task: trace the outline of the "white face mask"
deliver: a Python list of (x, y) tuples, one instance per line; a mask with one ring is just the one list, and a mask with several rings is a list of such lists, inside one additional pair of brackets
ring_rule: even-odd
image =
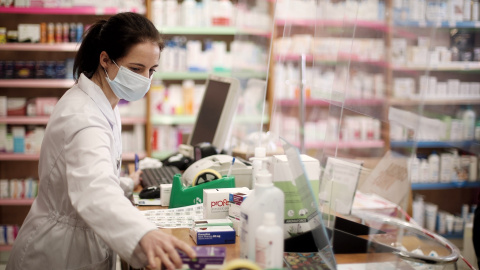
[[(113, 81), (109, 78), (108, 74), (104, 68), (104, 70), (107, 76), (106, 78), (115, 95), (119, 98), (129, 101), (135, 101), (143, 98), (150, 88), (151, 78), (147, 78), (128, 69), (122, 66), (121, 66), (116, 76)], [(117, 67), (119, 66), (112, 60)]]

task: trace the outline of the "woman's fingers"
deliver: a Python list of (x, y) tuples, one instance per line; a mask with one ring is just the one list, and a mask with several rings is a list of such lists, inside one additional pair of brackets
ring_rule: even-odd
[(168, 269), (172, 270), (176, 269), (174, 265), (171, 261), (170, 257), (165, 253), (163, 249), (158, 246), (156, 246), (155, 249), (158, 256), (163, 264)]

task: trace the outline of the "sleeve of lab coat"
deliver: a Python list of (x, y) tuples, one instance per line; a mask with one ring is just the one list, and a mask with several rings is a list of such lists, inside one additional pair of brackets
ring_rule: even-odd
[(120, 183), (120, 187), (123, 189), (124, 193), (125, 196), (128, 197), (132, 195), (134, 187), (134, 180), (129, 177), (119, 177)]
[(120, 187), (118, 178), (114, 172), (111, 156), (111, 146), (113, 138), (106, 120), (94, 115), (87, 118), (89, 123), (75, 122), (75, 129), (72, 122), (72, 129), (66, 129), (65, 151), (68, 189), (68, 194), (73, 206), (84, 221), (114, 250), (133, 267), (140, 268), (147, 265), (147, 259), (138, 243), (146, 233), (156, 229), (155, 225), (147, 220), (131, 203), (124, 195), (124, 191)]

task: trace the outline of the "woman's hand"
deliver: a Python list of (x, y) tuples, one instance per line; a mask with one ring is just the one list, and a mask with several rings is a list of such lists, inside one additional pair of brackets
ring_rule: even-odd
[(153, 230), (144, 235), (140, 241), (140, 245), (147, 256), (149, 265), (149, 267), (154, 269), (159, 266), (156, 258), (159, 258), (166, 268), (171, 270), (178, 269), (182, 267), (182, 262), (180, 257), (176, 249), (179, 249), (186, 253), (190, 258), (195, 258), (196, 254), (194, 250), (186, 243), (180, 240), (174, 236), (170, 234), (163, 232), (159, 230)]
[(140, 184), (142, 171), (140, 170), (136, 170), (138, 171), (135, 171), (130, 174), (130, 178), (133, 180), (134, 184), (134, 191), (136, 187)]

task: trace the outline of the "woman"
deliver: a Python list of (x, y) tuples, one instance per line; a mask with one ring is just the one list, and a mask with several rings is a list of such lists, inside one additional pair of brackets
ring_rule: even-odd
[(143, 97), (149, 89), (152, 75), (157, 67), (163, 43), (158, 32), (152, 23), (142, 16), (134, 13), (121, 13), (96, 23), (86, 33), (75, 59), (74, 67), (75, 85), (65, 93), (56, 106), (50, 118), (42, 145), (39, 166), (40, 185), (38, 195), (20, 230), (9, 259), (6, 269), (115, 269), (116, 253), (133, 267), (138, 268), (146, 266), (157, 267), (155, 258), (159, 258), (168, 269), (181, 268), (181, 261), (176, 249), (182, 250), (193, 258), (196, 253), (185, 243), (159, 230), (138, 211), (125, 196), (133, 187), (132, 180), (119, 179), (122, 149), (121, 138), (121, 124), (117, 104), (121, 98), (132, 102)]

